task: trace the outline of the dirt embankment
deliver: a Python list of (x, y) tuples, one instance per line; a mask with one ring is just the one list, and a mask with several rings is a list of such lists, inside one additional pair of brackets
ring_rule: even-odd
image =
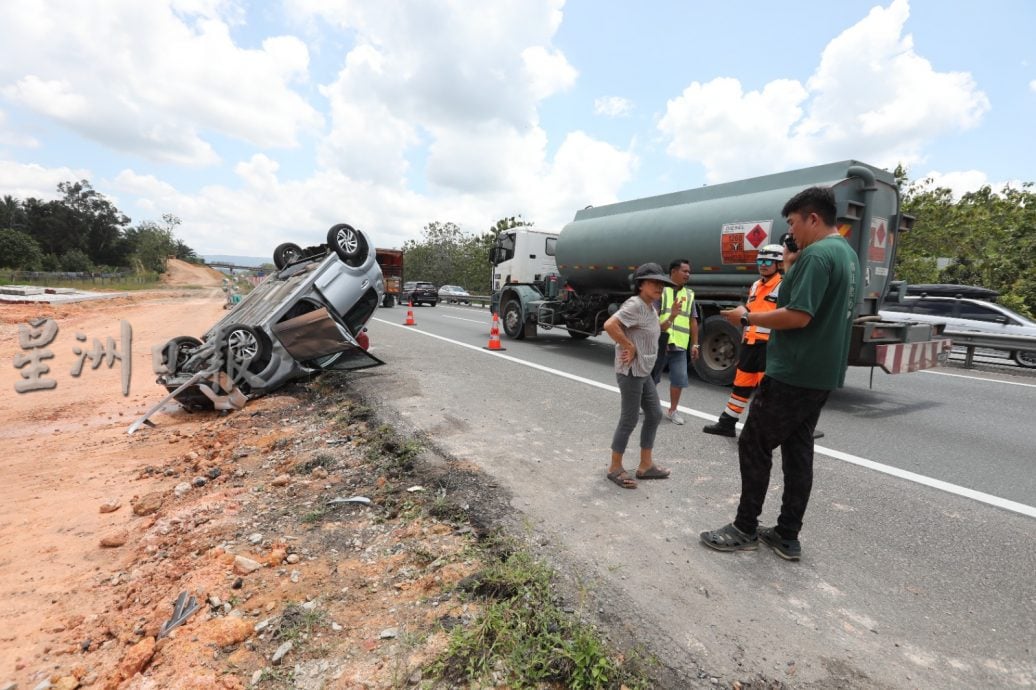
[[(401, 505), (424, 494), (396, 486), (370, 461), (367, 424), (339, 387), (327, 387), (313, 403), (299, 386), (252, 402), (241, 412), (187, 414), (174, 405), (153, 418), (157, 426), (127, 436), (127, 425), (166, 394), (154, 381), (150, 349), (177, 335), (199, 335), (222, 316), (223, 294), (210, 289), (157, 291), (117, 299), (66, 305), (8, 305), (0, 307), (0, 390), (0, 433), (4, 449), (0, 498), (0, 688), (12, 681), (31, 689), (47, 678), (58, 688), (242, 688), (262, 678), (262, 687), (396, 687), (420, 677), (416, 669), (446, 644), (440, 621), (467, 621), (475, 612), (443, 591), (474, 568), (462, 555), (468, 535), (454, 524), (409, 517)], [(51, 317), (58, 326), (42, 378), (54, 381), (53, 387), (16, 393), (23, 371), (10, 364), (20, 354), (19, 329), (39, 317)], [(82, 352), (112, 336), (124, 359), (92, 366), (88, 358), (78, 376), (71, 374)], [(158, 636), (180, 592), (195, 597), (201, 608), (165, 638)], [(216, 287), (222, 280), (197, 267), (173, 265), (171, 281)], [(327, 504), (334, 497), (371, 497), (374, 503)], [(132, 363), (128, 395), (122, 393), (121, 363)], [(119, 342), (123, 322), (132, 326), (132, 343)]]
[(220, 287), (225, 276), (215, 269), (186, 262), (176, 259), (167, 260), (166, 272), (161, 277), (162, 284), (172, 287), (186, 287), (190, 286), (211, 287)]

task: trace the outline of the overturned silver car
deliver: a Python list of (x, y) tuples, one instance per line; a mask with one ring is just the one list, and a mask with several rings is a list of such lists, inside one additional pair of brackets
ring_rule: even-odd
[(328, 231), (327, 244), (285, 257), (278, 256), (278, 270), (263, 281), (199, 339), (191, 336), (179, 336), (156, 348), (153, 354), (158, 381), (170, 394), (130, 427), (130, 434), (172, 398), (188, 410), (213, 409), (222, 410), (241, 409), (248, 398), (267, 393), (290, 381), (320, 370), (354, 370), (384, 364), (368, 352), (365, 326), (383, 299), (385, 286), (372, 244), (364, 233), (346, 224), (336, 224)]

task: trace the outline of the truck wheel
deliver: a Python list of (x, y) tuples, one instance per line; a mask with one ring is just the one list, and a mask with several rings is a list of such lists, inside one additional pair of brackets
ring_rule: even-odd
[(518, 340), (524, 339), (525, 332), (521, 306), (518, 300), (512, 298), (505, 302), (502, 311), (502, 317), (503, 327), (506, 335), (513, 339)]
[(356, 267), (362, 265), (368, 253), (368, 247), (363, 235), (347, 224), (336, 224), (329, 229), (327, 237), (327, 243), (336, 253), (343, 262), (350, 266)]
[(1028, 351), (1020, 350), (1014, 352), (1012, 356), (1015, 362), (1019, 365), (1026, 368), (1036, 368), (1036, 351)]
[(736, 369), (741, 340), (741, 333), (721, 316), (715, 315), (705, 319), (700, 337), (701, 345), (699, 358), (693, 362), (694, 369), (700, 378), (705, 382), (716, 385), (730, 385), (733, 381)]
[(395, 302), (394, 298), (392, 294), (385, 294), (382, 301), (382, 306), (387, 308), (391, 308), (394, 306)]
[(280, 270), (286, 266), (297, 261), (303, 257), (303, 250), (297, 245), (293, 243), (283, 243), (275, 248), (273, 255), (273, 259), (275, 267)]

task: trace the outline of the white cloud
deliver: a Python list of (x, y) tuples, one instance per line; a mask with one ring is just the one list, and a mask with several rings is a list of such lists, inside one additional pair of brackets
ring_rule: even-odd
[[(537, 106), (541, 100), (572, 85), (577, 72), (550, 42), (560, 22), (560, 0), (533, 3), (517, 0), (487, 4), (473, 2), (441, 3), (429, 1), (400, 5), (371, 0), (347, 4), (298, 0), (292, 5), (299, 14), (309, 13), (356, 33), (356, 41), (335, 81), (321, 88), (331, 104), (332, 129), (321, 151), (321, 164), (336, 167), (350, 177), (388, 183), (401, 180), (410, 172), (406, 157), (420, 144), (427, 144), (427, 167), (431, 183), (462, 193), (490, 192), (517, 175), (541, 176)], [(492, 158), (503, 151), (512, 156), (508, 161)]]
[(304, 43), (291, 36), (268, 37), (259, 49), (241, 49), (231, 40), (227, 22), (240, 19), (240, 10), (232, 4), (215, 0), (178, 1), (171, 3), (112, 0), (101, 10), (90, 10), (71, 0), (24, 4), (7, 7), (0, 31), (0, 44), (5, 45), (5, 58), (0, 67), (0, 89), (8, 99), (106, 146), (151, 158), (183, 164), (210, 164), (219, 159), (207, 137), (213, 132), (261, 146), (287, 147), (296, 145), (299, 132), (320, 126), (321, 116), (292, 88), (294, 83), (307, 77), (308, 53)]
[(1029, 87), (1032, 91), (1036, 92), (1036, 80), (1034, 80), (1029, 82)]
[(1007, 187), (1018, 189), (1022, 188), (1023, 182), (1019, 180), (997, 181), (990, 181), (986, 173), (978, 170), (968, 170), (943, 173), (938, 171), (931, 171), (919, 179), (918, 183), (921, 187), (930, 189), (936, 187), (949, 189), (954, 199), (960, 199), (964, 194), (976, 191), (983, 187), (988, 186), (995, 192), (1000, 193)]
[(35, 164), (23, 164), (10, 161), (0, 160), (0, 196), (7, 195), (23, 200), (31, 197), (46, 200), (58, 199), (64, 196), (56, 190), (59, 182), (74, 181), (91, 178), (89, 170), (64, 167), (50, 168)]
[(710, 183), (778, 169), (854, 157), (884, 167), (921, 161), (923, 145), (942, 135), (976, 126), (991, 105), (967, 72), (937, 72), (927, 60), (914, 51), (912, 36), (902, 34), (910, 12), (907, 0), (895, 0), (887, 7), (874, 7), (865, 18), (832, 40), (823, 50), (818, 67), (804, 86), (795, 80), (776, 80), (759, 91), (744, 93), (737, 79), (719, 78), (705, 84), (694, 82), (680, 96), (670, 101), (658, 127), (668, 139), (668, 151), (674, 156), (704, 163)]
[[(287, 240), (305, 246), (322, 242), (329, 225), (347, 221), (369, 232), (378, 246), (400, 246), (430, 221), (453, 221), (469, 232), (482, 232), (502, 216), (521, 214), (541, 227), (559, 229), (579, 207), (613, 201), (638, 164), (631, 152), (576, 131), (551, 142), (539, 122), (539, 102), (574, 85), (578, 72), (552, 42), (561, 20), (562, 0), (523, 0), (387, 3), (380, 1), (287, 0), (286, 11), (305, 31), (309, 47), (293, 36), (271, 37), (246, 50), (235, 43), (231, 32), (244, 15), (238, 6), (224, 0), (170, 0), (168, 5), (112, 0), (104, 13), (87, 12), (71, 0), (50, 0), (46, 12), (18, 6), (14, 22), (0, 26), (0, 42), (19, 58), (0, 67), (0, 90), (15, 106), (48, 118), (101, 145), (180, 165), (216, 163), (232, 173), (196, 190), (171, 183), (175, 173), (114, 157), (103, 160), (103, 170), (122, 170), (112, 178), (90, 180), (98, 191), (123, 200), (119, 208), (137, 223), (170, 212), (184, 220), (176, 235), (198, 252), (261, 256)], [(340, 65), (333, 76), (312, 85), (310, 50), (326, 65)], [(26, 176), (21, 169), (0, 180), (1, 195)], [(269, 148), (300, 141), (314, 149), (287, 153)], [(326, 120), (295, 91), (304, 87), (325, 114)], [(52, 175), (45, 187), (89, 175)], [(66, 54), (40, 50), (40, 45), (59, 46)], [(227, 146), (230, 137), (245, 141), (243, 146)]]
[(608, 117), (626, 117), (633, 111), (634, 105), (632, 101), (622, 97), (612, 96), (597, 98), (594, 102), (594, 113)]

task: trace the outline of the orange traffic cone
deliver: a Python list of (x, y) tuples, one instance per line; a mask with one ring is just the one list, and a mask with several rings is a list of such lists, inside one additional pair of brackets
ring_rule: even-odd
[(496, 351), (502, 351), (507, 348), (502, 347), (499, 332), (499, 319), (498, 314), (494, 312), (492, 322), (489, 341), (485, 349)]
[(416, 322), (414, 317), (412, 300), (410, 300), (408, 304), (408, 310), (406, 318), (404, 325), (409, 326), (416, 326)]

